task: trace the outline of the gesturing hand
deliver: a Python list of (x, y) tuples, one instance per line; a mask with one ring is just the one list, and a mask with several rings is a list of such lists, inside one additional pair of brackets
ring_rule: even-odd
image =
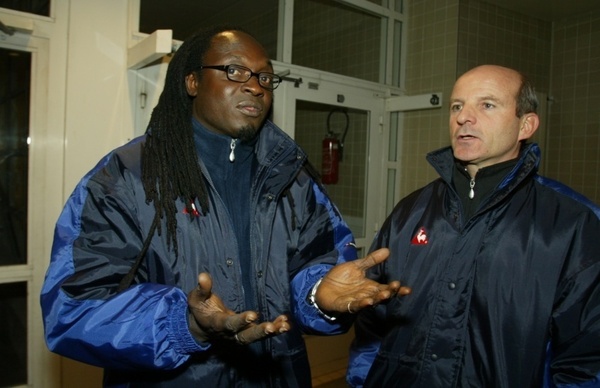
[(191, 291), (188, 295), (189, 324), (191, 333), (201, 342), (205, 342), (220, 339), (234, 340), (241, 344), (247, 344), (268, 337), (286, 332), (291, 328), (286, 315), (279, 316), (272, 322), (257, 323), (258, 319), (258, 313), (254, 311), (246, 311), (238, 314), (227, 308), (219, 297), (212, 293), (212, 279), (208, 273), (201, 273), (198, 277), (198, 287)]
[(315, 299), (320, 309), (327, 313), (355, 313), (364, 308), (375, 305), (391, 298), (396, 295), (406, 295), (411, 292), (410, 288), (402, 286), (399, 281), (392, 281), (387, 284), (382, 284), (365, 277), (366, 270), (386, 260), (390, 251), (386, 248), (381, 248), (371, 253), (366, 257), (334, 266), (323, 279), (316, 292)]

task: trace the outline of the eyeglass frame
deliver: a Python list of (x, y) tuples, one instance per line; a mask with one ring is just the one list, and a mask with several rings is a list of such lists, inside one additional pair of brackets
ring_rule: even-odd
[[(201, 65), (197, 70), (208, 69), (212, 69), (219, 70), (225, 72), (228, 80), (233, 82), (242, 83), (248, 82), (252, 76), (256, 77), (260, 86), (265, 89), (271, 91), (275, 90), (279, 86), (283, 80), (282, 77), (276, 74), (268, 72), (254, 72), (250, 69), (244, 66), (235, 64), (231, 64), (227, 65)], [(232, 79), (228, 69), (233, 68), (244, 74), (242, 71), (249, 73), (248, 78), (244, 81)], [(261, 75), (268, 75), (275, 86), (271, 87), (266, 86), (262, 84), (261, 79)]]

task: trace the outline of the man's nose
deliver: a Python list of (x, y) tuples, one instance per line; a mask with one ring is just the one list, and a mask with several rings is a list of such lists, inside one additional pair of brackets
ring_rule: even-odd
[(456, 117), (457, 122), (461, 124), (468, 123), (466, 122), (475, 123), (476, 121), (476, 116), (473, 108), (467, 105), (464, 105)]
[(244, 83), (244, 90), (258, 96), (264, 94), (264, 90), (260, 84), (259, 83), (258, 77), (253, 75), (254, 76), (251, 76), (249, 80)]

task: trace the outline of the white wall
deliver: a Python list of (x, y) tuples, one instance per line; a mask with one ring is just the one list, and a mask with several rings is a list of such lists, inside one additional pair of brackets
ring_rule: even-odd
[[(66, 55), (66, 77), (64, 137), (65, 141), (64, 156), (64, 201), (81, 177), (91, 168), (110, 150), (124, 143), (133, 136), (133, 109), (130, 103), (127, 64), (127, 49), (131, 36), (129, 28), (128, 2), (121, 0), (71, 0), (66, 14), (57, 13), (55, 18), (68, 20), (68, 33), (65, 37), (67, 50)], [(102, 374), (100, 369), (66, 359), (62, 359), (62, 387), (100, 387)]]
[(69, 29), (67, 39), (67, 83), (65, 103), (65, 164), (64, 173), (66, 194), (68, 195), (75, 184), (106, 152), (130, 139), (133, 133), (133, 110), (130, 103), (128, 86), (127, 49), (131, 34), (128, 28), (128, 2), (121, 0), (71, 0), (67, 15), (56, 14), (57, 18), (67, 18)]

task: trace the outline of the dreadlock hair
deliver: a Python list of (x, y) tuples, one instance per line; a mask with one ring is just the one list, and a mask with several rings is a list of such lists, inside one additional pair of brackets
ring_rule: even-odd
[(188, 95), (184, 79), (201, 66), (206, 53), (211, 47), (213, 36), (225, 31), (236, 31), (247, 32), (237, 26), (221, 25), (198, 31), (185, 40), (173, 56), (167, 70), (164, 88), (157, 104), (152, 113), (146, 132), (146, 139), (142, 149), (141, 159), (142, 179), (147, 204), (154, 203), (155, 214), (152, 224), (134, 265), (120, 283), (119, 290), (127, 288), (133, 280), (156, 230), (161, 235), (161, 219), (166, 216), (167, 241), (168, 247), (173, 249), (177, 257), (178, 247), (176, 233), (177, 222), (175, 201), (180, 198), (186, 205), (186, 209), (192, 218), (197, 212), (194, 203), (199, 203), (202, 214), (208, 212), (208, 198), (206, 184), (201, 172), (193, 137), (192, 112), (193, 98)]

